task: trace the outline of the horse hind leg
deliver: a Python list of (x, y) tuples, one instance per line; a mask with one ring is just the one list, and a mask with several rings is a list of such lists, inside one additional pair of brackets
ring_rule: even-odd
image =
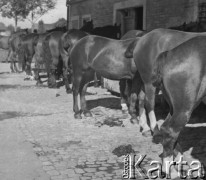
[(151, 130), (154, 131), (155, 128), (157, 124), (156, 117), (154, 112), (155, 100), (155, 96), (156, 88), (151, 84), (146, 84), (145, 87), (145, 97), (146, 107), (148, 114), (149, 117)]
[[(160, 129), (160, 132), (162, 136), (163, 154), (163, 165), (165, 164), (168, 159), (174, 159), (174, 157), (181, 153), (181, 151), (177, 141), (179, 135), (181, 131), (185, 126), (189, 120), (190, 117), (194, 108), (199, 104), (202, 98), (198, 93), (200, 85), (199, 87), (201, 81), (197, 78), (198, 76), (191, 74), (192, 75), (187, 78), (179, 79), (178, 80), (177, 75), (171, 75), (163, 80), (164, 84), (165, 87), (166, 84), (166, 90), (170, 98), (170, 102), (172, 106), (172, 114), (171, 118), (166, 120), (163, 124)], [(172, 174), (175, 175), (175, 172)], [(190, 91), (187, 90), (189, 89)]]
[(71, 77), (71, 72), (70, 74), (67, 68), (64, 68), (63, 71), (63, 79), (65, 84), (65, 88), (67, 93), (68, 94), (72, 93), (72, 89), (70, 88), (69, 81), (69, 77)]
[(92, 113), (87, 109), (86, 99), (85, 98), (87, 87), (90, 81), (92, 81), (94, 78), (94, 71), (92, 70), (88, 70), (88, 72), (87, 70), (83, 76), (84, 77), (81, 84), (80, 89), (80, 97), (81, 109), (83, 113), (85, 116), (86, 117), (92, 117)]
[(138, 99), (138, 95), (140, 94), (143, 84), (143, 83), (139, 74), (137, 72), (132, 80), (132, 84), (129, 103), (129, 113), (131, 116), (131, 120), (129, 120), (133, 123), (137, 122), (137, 118), (136, 103)]
[(81, 115), (81, 111), (79, 110), (78, 101), (78, 95), (80, 90), (80, 86), (82, 79), (82, 75), (80, 72), (78, 75), (74, 75), (73, 88), (72, 86), (73, 96), (73, 104), (74, 118), (77, 119), (82, 119)]
[(15, 73), (14, 67), (14, 63), (15, 62), (11, 61), (10, 64), (11, 73)]
[[(121, 102), (122, 112), (125, 113), (128, 111), (127, 102), (127, 95), (125, 94), (125, 90), (127, 87), (127, 81), (129, 81), (125, 79), (121, 79), (119, 82), (120, 92)], [(128, 95), (129, 97), (129, 94)]]

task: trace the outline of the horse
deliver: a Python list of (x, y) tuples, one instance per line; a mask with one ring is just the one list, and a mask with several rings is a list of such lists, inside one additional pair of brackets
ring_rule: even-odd
[[(125, 79), (121, 79), (119, 82), (120, 91), (121, 103), (122, 111), (124, 112), (128, 111), (129, 100), (130, 92), (131, 92), (132, 80), (128, 79), (127, 80)], [(130, 38), (140, 37), (144, 35), (145, 33), (144, 31), (138, 30), (131, 30), (129, 31), (121, 37), (121, 40), (132, 39)], [(133, 119), (131, 117), (131, 122), (134, 123), (134, 122), (136, 119), (137, 118)]]
[(43, 53), (44, 53), (42, 46), (43, 48), (43, 41), (44, 43), (46, 36), (50, 33), (46, 32), (45, 33), (39, 34), (37, 43), (35, 47), (35, 52), (33, 56), (34, 65), (35, 67), (33, 68), (34, 74), (34, 78), (37, 82), (36, 83), (37, 86), (40, 86), (44, 83), (41, 80), (39, 73), (42, 71), (45, 71), (45, 63), (43, 57), (44, 57)]
[(9, 49), (8, 55), (6, 61), (9, 62), (10, 60), (10, 68), (12, 73), (15, 72), (20, 72), (17, 67), (16, 64), (17, 53), (20, 40), (24, 35), (28, 34), (28, 29), (23, 29), (19, 31), (12, 34), (9, 39), (8, 41)]
[(118, 25), (116, 23), (113, 25), (108, 25), (101, 27), (95, 27), (94, 29), (93, 20), (89, 21), (85, 22), (84, 20), (84, 24), (82, 28), (79, 29), (82, 31), (84, 31), (90, 34), (95, 35), (101, 36), (114, 39), (120, 39), (121, 35), (121, 25), (122, 24)]
[(82, 31), (74, 29), (73, 29), (71, 30), (70, 30), (65, 33), (58, 31), (60, 32), (53, 32), (46, 36), (44, 43), (43, 41), (44, 58), (47, 70), (47, 71), (50, 75), (50, 80), (48, 83), (49, 87), (56, 87), (55, 74), (56, 70), (62, 72), (65, 84), (66, 90), (67, 93), (71, 93), (71, 90), (69, 85), (68, 76), (67, 78), (68, 70), (71, 73), (69, 57), (70, 53), (70, 50), (77, 41), (88, 34)]
[[(151, 82), (156, 86), (161, 88), (164, 96), (170, 106), (170, 112), (168, 116), (160, 128), (159, 132), (153, 138), (153, 142), (157, 143), (161, 143), (163, 147), (163, 151), (162, 155), (163, 165), (165, 165), (166, 162), (172, 162), (176, 156), (181, 155), (181, 148), (177, 140), (180, 133), (183, 129), (189, 120), (194, 109), (199, 105), (201, 101), (206, 102), (206, 53), (205, 49), (206, 41), (206, 36), (201, 35), (192, 38), (183, 43), (171, 50), (161, 53), (153, 63), (153, 67), (149, 67), (152, 65), (147, 62), (147, 68), (151, 70)], [(171, 178), (175, 178), (175, 174), (177, 177), (177, 172), (173, 169)], [(166, 168), (163, 166), (163, 171)]]
[(56, 27), (52, 29), (45, 31), (48, 33), (56, 31), (60, 31), (65, 32), (67, 31), (67, 27), (65, 26), (61, 27)]
[(0, 35), (0, 48), (6, 50), (10, 49), (9, 48), (9, 42), (8, 44), (10, 36), (4, 36)]
[[(93, 80), (95, 72), (101, 76), (112, 80), (129, 79), (133, 78), (137, 70), (133, 59), (125, 58), (124, 54), (130, 43), (134, 41), (134, 39), (120, 40), (116, 40), (94, 35), (91, 35), (84, 37), (77, 42), (75, 46), (71, 49), (70, 58), (72, 66), (73, 74), (73, 103), (74, 117), (77, 119), (81, 119), (81, 112), (88, 117), (92, 116), (91, 112), (87, 109), (85, 97), (87, 86), (89, 82)], [(80, 94), (81, 111), (80, 111), (78, 105), (78, 94)]]
[[(0, 35), (0, 48), (4, 50), (8, 50), (9, 48), (9, 40), (10, 36), (4, 36)], [(8, 60), (8, 54), (7, 57), (5, 61), (7, 62)]]
[[(136, 38), (128, 47), (124, 55), (128, 58), (134, 58), (134, 60), (137, 70), (136, 76), (133, 82), (131, 91), (129, 111), (130, 114), (135, 117), (136, 112), (135, 105), (139, 94), (139, 117), (141, 126), (144, 130), (148, 132), (152, 131), (154, 136), (158, 128), (156, 118), (154, 111), (155, 101), (155, 96), (156, 88), (152, 83), (151, 79), (153, 70), (153, 65), (160, 53), (167, 51), (194, 37), (201, 35), (205, 37), (206, 33), (192, 33), (179, 31), (168, 29), (156, 29), (146, 34), (140, 38)], [(150, 122), (150, 128), (147, 124), (146, 114), (145, 107), (146, 107)], [(141, 90), (145, 91), (143, 94)]]
[(206, 26), (205, 22), (198, 21), (198, 22), (183, 23), (182, 25), (174, 27), (170, 27), (169, 29), (179, 30), (189, 32), (205, 32), (206, 30)]
[[(32, 76), (31, 69), (31, 65), (33, 57), (35, 53), (35, 48), (37, 44), (39, 36), (37, 33), (32, 33), (25, 35), (22, 37), (20, 43), (19, 41), (19, 46), (17, 54), (18, 56), (18, 63), (20, 68), (24, 71), (25, 71), (28, 76)], [(25, 80), (27, 79), (26, 77)]]

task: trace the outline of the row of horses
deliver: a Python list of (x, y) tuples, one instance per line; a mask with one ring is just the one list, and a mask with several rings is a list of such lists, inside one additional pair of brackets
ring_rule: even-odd
[[(85, 97), (87, 84), (93, 79), (95, 73), (106, 78), (114, 80), (131, 79), (132, 81), (130, 93), (129, 111), (132, 117), (136, 117), (136, 112), (135, 105), (139, 95), (139, 108), (140, 124), (145, 132), (151, 130), (153, 133), (153, 142), (162, 144), (163, 148), (162, 159), (163, 157), (163, 166), (167, 162), (172, 162), (176, 156), (181, 155), (181, 148), (177, 141), (178, 136), (189, 120), (194, 109), (198, 106), (201, 101), (206, 101), (206, 53), (205, 49), (206, 43), (206, 33), (192, 33), (179, 31), (168, 29), (156, 29), (142, 36), (123, 40), (116, 40), (93, 35), (89, 35), (79, 40), (70, 51), (70, 61), (72, 66), (73, 76), (73, 107), (75, 114), (75, 118), (81, 118), (82, 113), (86, 116), (93, 116), (87, 107)], [(154, 111), (155, 105), (155, 96), (157, 88), (161, 89), (165, 98), (169, 105), (170, 109), (169, 113), (163, 124), (159, 128)], [(174, 166), (170, 175), (178, 176)], [(147, 123), (146, 114), (147, 111), (150, 121), (150, 127)], [(79, 109), (77, 96), (80, 95), (80, 103), (81, 109)]]
[[(71, 91), (69, 84), (68, 75), (72, 76), (73, 108), (75, 118), (80, 119), (82, 115), (88, 117), (93, 116), (87, 107), (85, 98), (87, 86), (94, 78), (96, 74), (103, 77), (114, 80), (120, 80), (120, 88), (122, 100), (126, 103), (126, 97), (129, 101), (129, 112), (134, 120), (138, 117), (135, 106), (138, 99), (139, 101), (139, 119), (144, 135), (152, 131), (153, 137), (153, 142), (162, 144), (163, 148), (162, 156), (164, 165), (166, 161), (172, 161), (176, 156), (181, 154), (181, 148), (177, 141), (178, 136), (189, 120), (193, 111), (201, 101), (206, 101), (206, 53), (205, 49), (206, 43), (206, 33), (191, 33), (168, 29), (156, 29), (148, 33), (137, 31), (129, 32), (119, 40), (112, 39), (95, 35), (91, 35), (81, 30), (70, 30), (66, 32), (57, 31), (40, 35), (33, 34), (22, 36), (17, 49), (18, 58), (19, 65), (25, 70), (29, 72), (33, 56), (36, 60), (37, 66), (43, 65), (46, 67), (49, 78), (48, 84), (52, 87), (56, 86), (55, 79), (57, 72), (62, 71), (67, 91)], [(162, 125), (158, 127), (154, 111), (155, 105), (155, 96), (157, 88), (161, 90), (170, 108), (170, 112)], [(124, 91), (127, 83), (129, 94), (124, 96)], [(147, 122), (146, 111), (150, 121), (149, 126)], [(78, 103), (78, 95), (80, 95), (80, 109)], [(41, 82), (37, 74), (37, 80), (40, 84)], [(13, 41), (19, 38), (15, 37)], [(27, 51), (32, 52), (30, 55)]]

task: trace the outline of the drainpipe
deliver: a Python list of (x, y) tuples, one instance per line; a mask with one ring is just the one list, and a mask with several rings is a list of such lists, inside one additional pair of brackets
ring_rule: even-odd
[(66, 1), (67, 11), (67, 30), (69, 30), (70, 14), (70, 9), (71, 5), (70, 4), (70, 0), (68, 0)]

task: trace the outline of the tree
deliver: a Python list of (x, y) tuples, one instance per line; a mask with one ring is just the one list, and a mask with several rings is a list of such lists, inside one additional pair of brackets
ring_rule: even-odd
[(7, 26), (7, 30), (11, 32), (12, 34), (15, 30), (14, 26), (10, 24), (10, 25)]
[(67, 24), (67, 22), (65, 18), (60, 18), (55, 24), (56, 27), (65, 27)]
[(34, 24), (38, 19), (50, 10), (55, 8), (56, 2), (56, 0), (27, 0), (27, 11), (29, 11), (29, 16), (28, 14), (27, 19), (31, 22), (32, 26), (32, 30), (33, 30)]
[(23, 20), (28, 16), (29, 12), (27, 8), (26, 9), (26, 5), (28, 3), (24, 3), (30, 0), (1, 0), (0, 3), (0, 11), (2, 16), (5, 17), (9, 18), (13, 18), (15, 22), (15, 31), (17, 28), (18, 21), (22, 21)]

